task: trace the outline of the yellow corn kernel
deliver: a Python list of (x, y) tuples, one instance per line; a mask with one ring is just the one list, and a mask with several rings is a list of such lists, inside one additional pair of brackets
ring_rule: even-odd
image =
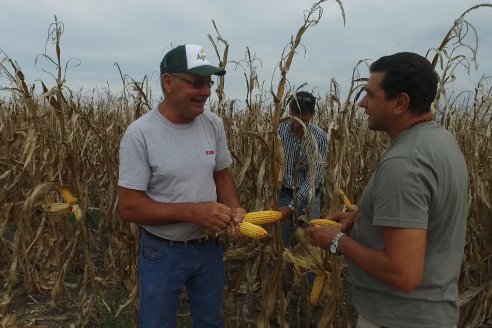
[(77, 200), (70, 192), (66, 186), (60, 186), (59, 189), (59, 191), (61, 195), (65, 202), (72, 205), (76, 203), (77, 201)]
[(280, 220), (283, 214), (279, 211), (269, 210), (265, 210), (267, 211), (261, 211), (251, 212), (247, 213), (244, 217), (244, 221), (246, 221), (255, 224), (267, 224), (276, 222)]
[(331, 225), (339, 227), (342, 225), (338, 222), (326, 219), (314, 219), (309, 221), (310, 225)]
[(239, 224), (239, 227), (241, 234), (247, 237), (258, 239), (260, 238), (264, 238), (268, 236), (268, 232), (263, 228), (262, 227), (252, 223), (250, 222), (244, 221)]
[(313, 305), (317, 304), (319, 298), (325, 282), (327, 278), (326, 274), (323, 272), (316, 275), (311, 291), (310, 296), (310, 303)]

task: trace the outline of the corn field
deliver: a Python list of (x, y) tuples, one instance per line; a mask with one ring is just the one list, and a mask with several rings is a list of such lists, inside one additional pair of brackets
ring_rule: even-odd
[[(7, 81), (2, 90), (7, 96), (0, 99), (0, 276), (1, 280), (0, 327), (135, 327), (138, 296), (137, 258), (139, 243), (139, 226), (121, 222), (116, 211), (119, 141), (127, 126), (155, 105), (147, 77), (139, 82), (122, 73), (123, 89), (118, 95), (95, 91), (91, 94), (73, 91), (65, 80), (65, 63), (60, 45), (64, 25), (56, 20), (49, 28), (49, 38), (55, 55), (44, 54), (40, 57), (54, 64), (51, 81), (30, 81), (17, 62), (0, 52), (0, 81)], [(280, 243), (278, 224), (268, 226), (271, 237), (265, 239), (232, 241), (222, 238), (225, 251), (226, 275), (226, 327), (355, 327), (356, 314), (348, 292), (349, 279), (345, 262), (309, 244), (301, 227), (295, 231), (295, 246), (286, 250)], [(460, 319), (458, 327), (486, 327), (492, 311), (492, 88), (487, 78), (477, 81), (474, 90), (457, 92), (453, 86), (453, 71), (462, 64), (474, 64), (476, 51), (474, 27), (464, 18), (471, 10), (487, 10), (492, 5), (482, 4), (471, 8), (455, 20), (441, 44), (426, 53), (439, 74), (439, 92), (433, 105), (436, 120), (452, 132), (459, 141), (469, 169), (469, 209), (465, 252), (460, 281)], [(303, 35), (316, 26), (323, 14), (320, 0), (305, 13), (303, 24), (283, 51), (270, 89), (266, 90), (256, 71), (257, 60), (247, 47), (243, 61), (228, 62), (229, 43), (222, 37), (214, 23), (216, 36), (208, 36), (222, 67), (243, 67), (247, 93), (244, 106), (226, 97), (226, 76), (220, 77), (217, 89), (209, 105), (224, 121), (228, 142), (234, 161), (231, 169), (236, 182), (243, 207), (252, 212), (265, 209), (269, 189), (278, 190), (282, 179), (282, 155), (276, 131), (279, 123), (286, 117), (286, 99), (296, 90), (290, 87), (288, 73)], [(334, 79), (325, 95), (319, 94), (314, 122), (326, 132), (329, 138), (329, 154), (322, 193), (322, 213), (326, 214), (344, 208), (338, 190), (343, 190), (355, 205), (389, 141), (385, 136), (367, 129), (364, 111), (356, 105), (368, 74), (367, 61), (359, 61), (354, 68), (347, 98), (341, 100), (340, 87)], [(310, 292), (306, 277), (309, 271), (324, 277), (317, 305), (310, 304)], [(178, 320), (180, 327), (191, 326), (184, 292)], [(343, 5), (337, 0), (344, 18)]]

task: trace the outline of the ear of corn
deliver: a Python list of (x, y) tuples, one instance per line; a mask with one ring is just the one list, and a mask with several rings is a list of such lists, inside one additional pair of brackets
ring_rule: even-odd
[(47, 204), (43, 204), (42, 206), (45, 211), (51, 214), (60, 214), (66, 212), (68, 213), (70, 211), (71, 207), (71, 205), (67, 203), (51, 203)]
[(338, 222), (326, 219), (314, 219), (309, 222), (311, 226), (312, 225), (330, 225), (339, 227), (342, 225)]
[(75, 204), (77, 201), (77, 200), (70, 192), (66, 186), (60, 186), (59, 189), (59, 191), (61, 195), (65, 202), (71, 205)]
[(311, 291), (310, 296), (310, 303), (313, 305), (317, 304), (319, 298), (325, 282), (327, 277), (325, 273), (323, 272), (316, 275)]
[(339, 193), (342, 198), (344, 204), (347, 208), (352, 205), (350, 201), (344, 192), (340, 189), (339, 188)]
[(75, 205), (72, 205), (72, 212), (74, 216), (77, 221), (77, 222), (81, 220), (82, 216), (82, 210), (77, 204), (73, 204)]
[(283, 214), (279, 211), (269, 210), (265, 210), (267, 211), (261, 211), (251, 212), (247, 213), (244, 217), (244, 221), (246, 221), (255, 224), (267, 224), (276, 222), (280, 220)]
[(339, 188), (339, 193), (342, 198), (344, 205), (347, 211), (355, 211), (358, 209), (357, 206), (352, 204), (344, 192), (340, 189)]
[(252, 223), (250, 222), (244, 221), (239, 224), (239, 228), (242, 235), (246, 236), (246, 237), (258, 239), (264, 238), (268, 236), (268, 232), (263, 228), (262, 227)]

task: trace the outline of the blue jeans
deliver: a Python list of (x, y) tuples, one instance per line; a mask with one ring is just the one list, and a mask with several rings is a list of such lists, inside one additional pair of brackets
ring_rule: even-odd
[[(281, 236), (283, 243), (285, 247), (289, 247), (291, 237), (294, 231), (295, 227), (293, 224), (293, 216), (285, 219), (280, 223), (281, 232)], [(314, 199), (309, 209), (309, 219), (316, 219), (320, 218), (320, 196), (321, 195), (317, 194)], [(288, 205), (292, 201), (293, 197), (292, 193), (284, 190), (280, 190), (279, 195), (278, 203), (278, 207), (284, 207)], [(305, 208), (301, 208), (297, 210), (298, 215), (302, 215), (307, 214), (307, 210)]]
[(208, 327), (224, 328), (224, 291), (225, 279), (222, 247), (218, 241), (212, 238), (202, 243), (188, 245), (171, 243), (157, 239), (141, 232), (139, 259), (138, 266), (140, 285), (139, 321), (141, 328), (175, 328), (180, 292), (184, 285), (187, 289), (194, 328)]

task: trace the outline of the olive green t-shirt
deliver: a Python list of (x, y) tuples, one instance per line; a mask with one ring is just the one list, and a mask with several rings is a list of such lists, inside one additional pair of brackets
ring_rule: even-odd
[(453, 135), (434, 121), (420, 124), (405, 131), (392, 141), (362, 195), (359, 204), (359, 216), (354, 226), (353, 238), (364, 245), (377, 249), (384, 249), (383, 227), (415, 228), (427, 230), (427, 235), (424, 270), (422, 282), (415, 290), (407, 294), (369, 275), (354, 264), (350, 262), (350, 275), (354, 306), (361, 315), (378, 324), (389, 327), (452, 327), (457, 323), (459, 313), (457, 284), (464, 251), (467, 209), (468, 176), (465, 160)]

